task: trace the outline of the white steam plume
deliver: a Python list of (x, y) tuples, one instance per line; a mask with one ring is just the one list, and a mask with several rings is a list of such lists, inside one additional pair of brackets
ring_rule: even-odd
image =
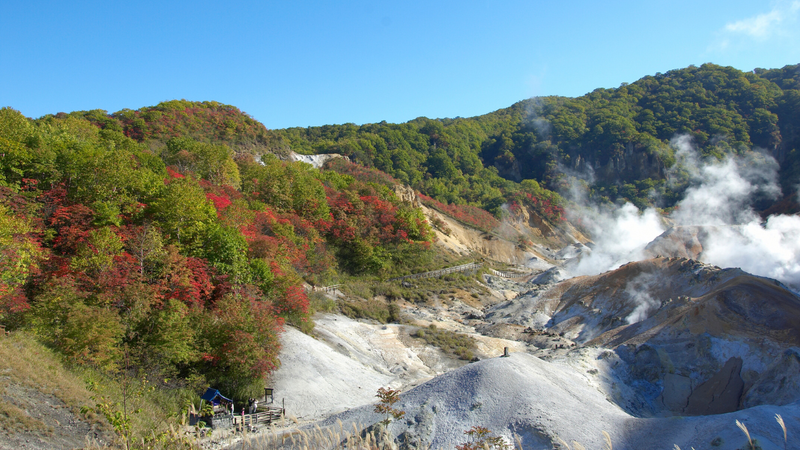
[(705, 245), (702, 259), (706, 262), (722, 267), (739, 267), (749, 273), (776, 279), (782, 282), (796, 291), (800, 290), (800, 217), (792, 215), (773, 215), (763, 224), (755, 220), (740, 226), (718, 229), (716, 233), (711, 233)]
[(678, 225), (729, 225), (749, 223), (759, 219), (751, 207), (752, 201), (758, 196), (765, 196), (775, 199), (781, 194), (777, 182), (778, 164), (772, 157), (753, 152), (738, 157), (730, 156), (721, 161), (713, 159), (702, 161), (686, 136), (673, 139), (672, 144), (676, 149), (676, 158), (678, 162), (670, 174), (671, 181), (676, 183), (676, 178), (687, 178), (691, 186), (686, 189), (684, 197), (671, 217)]
[(653, 299), (648, 292), (657, 279), (653, 274), (643, 273), (638, 276), (627, 283), (624, 292), (630, 299), (635, 306), (633, 310), (625, 319), (628, 324), (632, 324), (643, 321), (648, 318), (650, 313), (659, 309), (660, 301)]
[[(750, 206), (758, 198), (776, 198), (780, 192), (777, 182), (778, 165), (771, 157), (755, 152), (748, 152), (743, 156), (729, 156), (720, 162), (715, 159), (701, 160), (688, 137), (679, 137), (670, 142), (676, 151), (677, 163), (670, 173), (671, 183), (688, 183), (684, 198), (669, 218), (677, 225), (718, 226), (703, 244), (702, 261), (722, 267), (739, 267), (750, 273), (777, 279), (796, 290), (800, 288), (800, 217), (776, 215), (763, 222)], [(584, 208), (577, 213), (596, 241), (591, 254), (581, 260), (571, 271), (571, 275), (594, 274), (615, 268), (626, 262), (644, 258), (639, 250), (665, 230), (655, 210), (648, 210), (642, 213), (632, 205), (627, 204), (614, 210), (601, 211), (596, 208)]]
[(595, 241), (591, 253), (582, 255), (579, 261), (569, 269), (571, 276), (598, 274), (613, 269), (633, 260), (638, 260), (644, 257), (642, 251), (647, 244), (664, 232), (659, 215), (655, 210), (649, 209), (642, 213), (632, 203), (627, 203), (621, 207), (612, 209), (584, 208), (581, 212), (582, 225), (588, 230)]

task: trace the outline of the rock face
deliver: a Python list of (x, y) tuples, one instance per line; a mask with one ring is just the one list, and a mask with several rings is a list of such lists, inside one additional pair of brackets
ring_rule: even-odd
[(745, 394), (742, 400), (742, 406), (747, 408), (759, 405), (784, 405), (796, 401), (800, 396), (800, 351), (796, 348), (792, 348), (785, 351), (754, 383)]
[[(494, 261), (544, 270), (552, 266), (552, 257), (550, 248), (559, 248), (577, 242), (587, 242), (589, 240), (567, 222), (558, 226), (550, 224), (535, 213), (523, 208), (503, 221), (499, 227), (489, 233), (469, 227), (433, 209), (422, 206), (423, 211), (429, 221), (443, 223), (446, 231), (434, 228), (438, 245), (458, 254), (479, 256)], [(401, 191), (402, 198), (412, 198)], [(541, 262), (546, 263), (546, 267), (542, 267)]]
[(347, 157), (339, 154), (329, 154), (307, 155), (302, 155), (291, 151), (288, 155), (288, 160), (296, 162), (304, 162), (309, 164), (318, 169), (326, 162), (331, 159), (336, 158), (344, 158), (349, 160)]
[(409, 186), (398, 184), (394, 186), (394, 192), (398, 199), (403, 202), (408, 203), (412, 205), (418, 207), (422, 205), (414, 189)]
[(738, 357), (731, 357), (719, 372), (693, 390), (688, 398), (688, 404), (683, 411), (686, 415), (701, 415), (720, 414), (732, 412), (738, 409), (744, 386), (744, 383), (740, 375), (742, 367), (742, 359)]
[(580, 154), (570, 155), (573, 162), (573, 169), (582, 173), (592, 171), (599, 180), (609, 184), (618, 184), (623, 180), (652, 178), (657, 179), (664, 178), (666, 169), (664, 163), (658, 155), (646, 152), (641, 148), (629, 143), (604, 160), (597, 159), (589, 160), (582, 158)]
[[(494, 306), (487, 314), (489, 319), (534, 329), (545, 329), (561, 334), (575, 343), (612, 349), (620, 357), (619, 376), (642, 387), (636, 399), (624, 402), (632, 404), (630, 412), (643, 415), (685, 415), (720, 414), (759, 404), (783, 404), (800, 399), (800, 356), (800, 298), (780, 284), (768, 279), (752, 276), (738, 269), (724, 269), (681, 258), (657, 258), (629, 264), (601, 275), (575, 278), (556, 283), (544, 290), (542, 286), (509, 302)], [(543, 275), (532, 282), (539, 283), (547, 280)]]
[(707, 239), (710, 233), (714, 232), (713, 227), (682, 226), (670, 228), (645, 247), (645, 252), (652, 257), (660, 256), (675, 257), (690, 259), (701, 259), (704, 248), (704, 243)]
[(671, 373), (667, 373), (664, 377), (663, 384), (663, 390), (660, 397), (660, 400), (666, 410), (673, 411), (681, 411), (685, 410), (692, 392), (691, 378)]
[(465, 255), (473, 255), (485, 258), (490, 258), (495, 261), (506, 263), (523, 265), (533, 258), (540, 259), (545, 259), (543, 255), (532, 248), (521, 247), (518, 243), (463, 225), (459, 222), (432, 209), (423, 206), (423, 211), (430, 221), (437, 220), (445, 224), (448, 230), (447, 234), (438, 229), (434, 229), (438, 245), (458, 254)]

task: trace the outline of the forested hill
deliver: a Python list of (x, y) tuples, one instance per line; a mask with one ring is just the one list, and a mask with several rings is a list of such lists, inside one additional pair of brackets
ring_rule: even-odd
[(256, 154), (267, 152), (281, 154), (289, 150), (275, 145), (274, 136), (269, 133), (265, 126), (234, 106), (222, 104), (214, 101), (195, 102), (183, 100), (172, 100), (136, 110), (125, 109), (109, 115), (105, 110), (80, 111), (69, 113), (60, 113), (55, 116), (46, 116), (40, 119), (45, 120), (54, 117), (63, 118), (67, 116), (85, 119), (104, 129), (121, 132), (127, 136), (140, 142), (146, 142), (152, 147), (163, 147), (171, 138), (184, 137), (201, 142), (226, 145), (235, 151)]
[(772, 70), (757, 69), (752, 73), (706, 63), (647, 77), (614, 89), (598, 89), (579, 98), (541, 97), (522, 101), (505, 109), (474, 118), (436, 119), (419, 118), (403, 124), (376, 123), (359, 126), (351, 124), (276, 130), (294, 151), (309, 153), (340, 153), (384, 171), (436, 199), (452, 203), (467, 202), (493, 211), (520, 188), (513, 181), (532, 179), (553, 190), (558, 190), (567, 170), (579, 174), (591, 169), (595, 178), (593, 196), (611, 200), (627, 199), (642, 207), (657, 196), (668, 208), (680, 197), (681, 183), (667, 185), (664, 172), (674, 163), (674, 150), (668, 143), (678, 135), (689, 135), (702, 154), (719, 157), (728, 152), (742, 153), (757, 147), (772, 153), (781, 165), (781, 180), (785, 192), (793, 191), (800, 175), (800, 64)]
[(281, 161), (266, 149), (270, 136), (264, 126), (232, 107), (215, 103), (167, 102), (151, 108), (110, 114), (100, 111), (61, 113), (31, 120), (11, 108), (0, 108), (0, 327), (30, 333), (72, 362), (108, 374), (124, 373), (170, 380), (167, 386), (190, 398), (212, 384), (240, 401), (263, 392), (263, 377), (279, 364), (279, 333), (285, 321), (309, 332), (314, 306), (302, 284), (332, 285), (343, 276), (387, 276), (419, 270), (431, 262), (433, 233), (419, 208), (401, 201), (388, 186), (362, 180), (372, 172), (345, 162), (340, 171), (319, 171), (306, 164)]

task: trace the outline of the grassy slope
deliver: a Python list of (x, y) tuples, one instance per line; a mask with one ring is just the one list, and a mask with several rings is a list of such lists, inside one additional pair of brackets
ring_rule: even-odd
[(6, 337), (0, 337), (0, 423), (1, 449), (14, 448), (16, 443), (32, 441), (46, 447), (56, 448), (86, 445), (86, 437), (92, 437), (103, 443), (119, 441), (119, 436), (114, 435), (113, 429), (100, 412), (81, 410), (95, 409), (98, 402), (108, 403), (114, 410), (121, 410), (123, 382), (128, 382), (128, 410), (132, 429), (131, 438), (139, 442), (143, 439), (152, 441), (152, 448), (182, 448), (170, 430), (175, 429), (180, 420), (180, 409), (187, 399), (180, 399), (184, 390), (152, 389), (152, 382), (142, 382), (142, 378), (112, 379), (90, 368), (69, 366), (59, 355), (36, 341), (34, 337), (20, 331)]

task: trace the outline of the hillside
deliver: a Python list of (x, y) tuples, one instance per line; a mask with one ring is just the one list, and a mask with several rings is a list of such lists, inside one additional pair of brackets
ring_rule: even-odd
[(299, 153), (341, 153), (361, 163), (384, 171), (425, 194), (448, 203), (470, 203), (495, 212), (500, 204), (512, 199), (518, 182), (530, 179), (551, 190), (562, 192), (572, 175), (587, 181), (594, 200), (628, 200), (640, 207), (651, 203), (670, 208), (680, 199), (687, 180), (668, 170), (675, 164), (675, 148), (669, 143), (679, 135), (689, 136), (702, 155), (717, 158), (728, 152), (741, 153), (760, 148), (773, 156), (781, 166), (780, 179), (786, 196), (793, 194), (798, 180), (798, 125), (800, 118), (800, 92), (797, 88), (798, 65), (745, 73), (733, 68), (706, 64), (647, 77), (614, 89), (598, 89), (579, 98), (550, 97), (532, 98), (495, 112), (474, 118), (430, 119), (422, 117), (403, 124), (334, 125), (274, 131)]
[[(0, 109), (0, 324), (9, 331), (29, 333), (73, 363), (106, 373), (167, 380), (188, 402), (209, 385), (219, 386), (239, 403), (262, 391), (262, 378), (279, 366), (280, 334), (286, 322), (311, 332), (314, 307), (303, 285), (325, 285), (345, 277), (387, 277), (440, 263), (431, 245), (434, 235), (421, 210), (400, 200), (390, 188), (334, 171), (320, 171), (302, 163), (283, 162), (270, 153), (251, 152), (249, 138), (263, 136), (263, 127), (234, 109), (217, 103), (162, 103), (164, 127), (139, 135), (114, 115), (102, 124), (97, 114), (62, 114), (29, 120), (11, 108)], [(227, 117), (245, 128), (218, 134)]]
[[(266, 378), (292, 399), (299, 425), (345, 411), (339, 418), (375, 421), (367, 406), (380, 386), (410, 389), (402, 404), (415, 409), (410, 439), (452, 447), (476, 421), (484, 421), (508, 439), (516, 432), (530, 445), (553, 446), (559, 436), (598, 446), (604, 429), (624, 448), (641, 448), (654, 429), (642, 417), (699, 416), (686, 423), (721, 431), (724, 413), (763, 424), (777, 410), (796, 426), (798, 321), (797, 216), (762, 216), (796, 210), (798, 66), (748, 73), (708, 64), (650, 76), (616, 89), (599, 89), (580, 98), (538, 97), (480, 117), (269, 130), (237, 108), (215, 102), (170, 101), (136, 110), (60, 113), (30, 120), (11, 108), (0, 108), (0, 323), (18, 339), (34, 339), (56, 357), (51, 364), (85, 380), (164, 380), (156, 390), (175, 404), (157, 426), (164, 430), (180, 421), (177, 409), (199, 408), (198, 393), (210, 385), (222, 389), (239, 405), (262, 392)], [(30, 404), (44, 391), (11, 395), (4, 428), (14, 440), (24, 427), (34, 427), (46, 446), (52, 424)], [(467, 262), (484, 263), (470, 272), (429, 279), (397, 278)], [(88, 429), (86, 403), (63, 398), (80, 430)], [(590, 420), (582, 400), (600, 412), (598, 422), (577, 433), (569, 427)], [(671, 423), (675, 444), (692, 445), (687, 427)], [(530, 393), (514, 399), (512, 413), (499, 400), (520, 389)], [(107, 408), (99, 413), (122, 434), (118, 415)], [(34, 389), (13, 377), (5, 392)], [(74, 445), (75, 437), (54, 434), (53, 445)], [(134, 437), (148, 440), (148, 425), (138, 425)], [(522, 354), (496, 360), (505, 347)], [(549, 391), (553, 397), (543, 406), (535, 402)], [(433, 407), (453, 413), (431, 418)]]

